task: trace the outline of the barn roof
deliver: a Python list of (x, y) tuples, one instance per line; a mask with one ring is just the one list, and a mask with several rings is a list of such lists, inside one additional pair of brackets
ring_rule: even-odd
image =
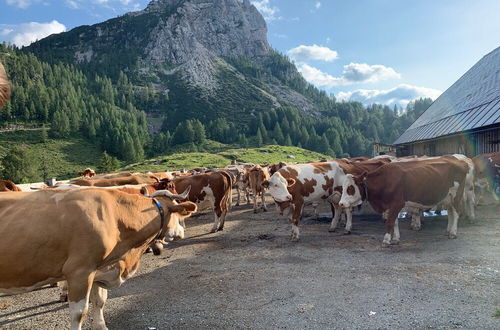
[(425, 140), (500, 123), (500, 46), (485, 56), (470, 69), (458, 80), (434, 101), (428, 109), (396, 140), (393, 144), (403, 144), (421, 140)]

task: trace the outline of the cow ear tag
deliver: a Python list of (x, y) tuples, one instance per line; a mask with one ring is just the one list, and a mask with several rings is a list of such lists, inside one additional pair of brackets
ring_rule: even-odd
[(189, 212), (185, 210), (187, 209), (184, 209), (179, 213), (182, 215), (188, 215), (189, 213)]

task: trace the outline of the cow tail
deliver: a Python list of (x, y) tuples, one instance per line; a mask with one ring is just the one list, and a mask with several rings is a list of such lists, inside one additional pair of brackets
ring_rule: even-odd
[(232, 206), (232, 192), (233, 182), (232, 178), (230, 174), (224, 171), (220, 171), (221, 174), (226, 177), (227, 181), (227, 186), (225, 182), (224, 187), (225, 193), (221, 203), (225, 204), (227, 207), (227, 212), (229, 212)]

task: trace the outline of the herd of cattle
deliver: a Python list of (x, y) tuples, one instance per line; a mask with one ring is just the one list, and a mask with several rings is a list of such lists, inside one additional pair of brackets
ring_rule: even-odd
[(353, 208), (367, 202), (386, 219), (386, 227), (382, 245), (397, 244), (400, 239), (397, 215), (404, 209), (412, 218), (411, 227), (420, 229), (421, 212), (431, 209), (446, 209), (448, 214), (448, 234), (450, 238), (456, 238), (458, 217), (475, 219), (474, 209), (483, 192), (491, 189), (492, 183), (499, 179), (500, 153), (491, 153), (470, 159), (462, 155), (452, 155), (436, 157), (402, 157), (380, 156), (370, 159), (364, 157), (307, 163), (281, 163), (265, 166), (246, 163), (240, 163), (217, 169), (199, 168), (182, 172), (97, 174), (91, 168), (79, 173), (82, 178), (33, 191), (23, 191), (10, 181), (0, 179), (0, 292), (11, 294), (25, 292), (44, 285), (65, 281), (72, 328), (80, 329), (90, 301), (93, 305), (92, 328), (106, 329), (102, 310), (107, 298), (107, 289), (118, 286), (136, 272), (142, 254), (150, 247), (156, 255), (163, 246), (164, 241), (184, 237), (185, 226), (184, 220), (198, 210), (210, 207), (214, 213), (212, 232), (223, 230), (226, 217), (231, 208), (233, 189), (237, 192), (236, 206), (245, 198), (248, 204), (252, 195), (254, 212), (267, 211), (265, 194), (272, 197), (280, 213), (289, 216), (292, 226), (292, 240), (299, 240), (299, 223), (305, 204), (316, 206), (322, 202), (331, 204), (332, 220), (329, 230), (336, 231), (342, 211), (346, 214), (345, 233), (351, 233)]

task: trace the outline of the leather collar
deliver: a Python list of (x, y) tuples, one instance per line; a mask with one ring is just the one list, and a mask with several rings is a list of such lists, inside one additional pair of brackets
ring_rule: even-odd
[(163, 207), (156, 198), (151, 199), (157, 208), (160, 215), (161, 223), (160, 231), (159, 232), (155, 239), (161, 239), (161, 238), (164, 234), (165, 216), (165, 212)]

